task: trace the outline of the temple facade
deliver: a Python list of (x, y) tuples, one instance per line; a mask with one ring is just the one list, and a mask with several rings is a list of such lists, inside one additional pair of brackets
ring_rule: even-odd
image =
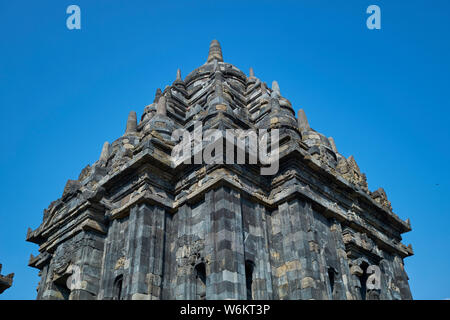
[[(274, 81), (270, 89), (251, 69), (248, 76), (233, 65), (224, 62), (219, 43), (215, 40), (211, 42), (207, 62), (182, 79), (179, 69), (175, 81), (163, 90), (158, 89), (153, 103), (146, 107), (139, 122), (135, 112), (130, 112), (124, 135), (111, 143), (105, 142), (99, 160), (83, 169), (77, 180), (69, 180), (61, 197), (44, 210), (42, 224), (35, 230), (28, 229), (27, 240), (39, 245), (39, 255), (30, 257), (29, 266), (39, 269), (40, 280), (37, 290), (37, 299), (199, 299), (319, 299), (332, 300), (377, 299), (412, 299), (403, 259), (413, 254), (412, 247), (403, 245), (401, 234), (411, 230), (410, 220), (403, 221), (394, 213), (383, 189), (369, 191), (365, 177), (352, 156), (347, 158), (339, 153), (333, 138), (327, 137), (311, 128), (303, 110), (296, 114), (290, 101), (282, 96), (278, 83)], [(197, 128), (224, 132), (229, 129), (279, 131), (278, 171), (264, 176), (260, 170), (267, 165), (260, 161), (231, 164), (225, 161), (189, 164), (173, 151), (179, 141), (172, 134), (179, 128), (193, 134)], [(206, 143), (187, 156), (192, 159), (207, 148)], [(244, 146), (246, 159), (250, 158), (250, 150)]]

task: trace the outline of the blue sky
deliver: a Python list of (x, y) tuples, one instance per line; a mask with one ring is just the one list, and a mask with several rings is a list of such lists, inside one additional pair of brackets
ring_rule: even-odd
[[(274, 79), (279, 82), (282, 94), (289, 99), (296, 110), (303, 107), (313, 128), (335, 139), (339, 151), (346, 156), (354, 155), (362, 171), (366, 173), (370, 190), (384, 187), (396, 213), (403, 219), (410, 218), (414, 230), (404, 235), (404, 243), (413, 245), (415, 255), (404, 260), (414, 299), (442, 299), (450, 297), (449, 212), (449, 177), (450, 63), (449, 18), (450, 2), (446, 0), (372, 1), (242, 1), (171, 1), (158, 4), (145, 1), (94, 0), (84, 1), (0, 1), (0, 126), (1, 130), (0, 185), (0, 261), (3, 265), (3, 274), (15, 272), (14, 284), (0, 299), (35, 299), (38, 280), (37, 270), (26, 266), (30, 253), (37, 254), (37, 245), (25, 242), (27, 227), (37, 228), (42, 220), (42, 211), (52, 201), (60, 197), (67, 179), (76, 179), (82, 168), (98, 159), (104, 141), (112, 142), (124, 133), (128, 112), (135, 109), (139, 118), (145, 106), (152, 103), (156, 89), (172, 83), (179, 67), (184, 76), (205, 62), (210, 41), (217, 38), (221, 43), (225, 60), (247, 73), (250, 66), (254, 68), (256, 76), (270, 84)], [(67, 30), (66, 25), (66, 7), (75, 3), (81, 7), (81, 30)], [(367, 30), (365, 9), (373, 3), (381, 7), (381, 30)]]

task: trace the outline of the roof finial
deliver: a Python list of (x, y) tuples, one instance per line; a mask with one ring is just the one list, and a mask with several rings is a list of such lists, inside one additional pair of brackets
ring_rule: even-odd
[(267, 96), (267, 84), (265, 82), (261, 82), (261, 85), (260, 85), (262, 96)]
[(161, 96), (157, 104), (157, 114), (164, 115), (168, 114), (167, 113), (166, 101), (166, 97), (164, 95), (162, 96)]
[(108, 159), (110, 151), (110, 147), (109, 142), (105, 142), (103, 146), (101, 154), (99, 160), (102, 162), (106, 162)]
[(221, 47), (218, 41), (217, 40), (213, 40), (210, 45), (208, 59), (207, 58), (207, 63), (214, 61), (212, 60), (216, 60), (219, 62), (223, 62), (223, 59)]
[(272, 83), (272, 87), (273, 93), (274, 91), (276, 95), (281, 96), (279, 85), (277, 81), (273, 81)]
[(328, 139), (332, 148), (332, 150), (336, 153), (338, 153), (336, 145), (333, 137), (329, 137)]
[(183, 80), (181, 78), (181, 70), (179, 69), (177, 69), (177, 73), (176, 80), (181, 80), (179, 81)]
[(130, 111), (127, 121), (126, 131), (125, 134), (133, 134), (137, 132), (137, 116), (135, 111)]
[(249, 74), (250, 79), (251, 78), (255, 77), (254, 71), (252, 67), (250, 67)]
[(298, 113), (298, 123), (299, 129), (302, 131), (311, 129), (310, 128), (310, 127), (304, 111), (303, 109), (300, 109)]
[(162, 92), (160, 88), (159, 87), (156, 91), (155, 96), (153, 103), (157, 103), (158, 102), (160, 97), (162, 96)]

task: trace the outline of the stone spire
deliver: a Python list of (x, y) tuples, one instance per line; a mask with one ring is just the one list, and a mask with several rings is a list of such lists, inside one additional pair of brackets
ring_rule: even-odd
[(300, 109), (298, 113), (298, 126), (301, 131), (308, 130), (310, 129), (310, 127), (304, 111), (303, 109)]
[(184, 81), (182, 79), (181, 74), (181, 70), (179, 69), (177, 69), (177, 72), (175, 82), (174, 80), (173, 84), (178, 89), (186, 87), (184, 85)]
[(108, 160), (109, 154), (109, 146), (110, 148), (109, 142), (105, 142), (102, 149), (101, 155), (99, 160), (105, 162)]
[(153, 103), (157, 103), (159, 99), (162, 95), (162, 92), (160, 88), (159, 87), (156, 91), (155, 96)]
[(263, 96), (266, 95), (267, 95), (267, 86), (265, 82), (261, 82), (260, 89), (261, 87), (261, 91)]
[(167, 113), (166, 102), (166, 98), (164, 95), (160, 97), (158, 102), (157, 105), (157, 114), (164, 115), (168, 114)]
[(254, 70), (251, 66), (249, 72), (249, 77), (252, 78), (256, 77), (255, 76)]
[(209, 52), (208, 56), (207, 63), (209, 63), (215, 60), (216, 60), (219, 62), (223, 62), (223, 59), (222, 52), (220, 44), (217, 40), (213, 40), (210, 45)]
[(276, 96), (281, 96), (279, 85), (277, 81), (273, 81), (272, 84), (272, 89)]
[(338, 153), (336, 145), (333, 137), (329, 137), (328, 139), (332, 148), (335, 153)]
[(126, 130), (125, 135), (137, 133), (137, 116), (135, 111), (130, 111), (127, 122)]

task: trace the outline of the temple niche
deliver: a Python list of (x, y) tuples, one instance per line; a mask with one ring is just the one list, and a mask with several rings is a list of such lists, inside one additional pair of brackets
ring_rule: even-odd
[[(278, 82), (274, 81), (270, 87), (256, 76), (252, 68), (248, 75), (231, 64), (224, 62), (220, 45), (215, 39), (211, 44), (206, 62), (183, 78), (179, 69), (172, 84), (157, 90), (153, 102), (145, 107), (139, 121), (135, 112), (130, 112), (123, 135), (112, 143), (104, 142), (98, 161), (84, 168), (77, 179), (68, 181), (61, 196), (44, 210), (42, 223), (37, 229), (28, 231), (26, 240), (39, 245), (39, 255), (30, 257), (29, 266), (39, 269), (38, 299), (104, 299), (117, 300), (192, 299), (196, 300), (213, 299), (319, 299), (332, 300), (377, 299), (412, 299), (403, 260), (413, 254), (411, 246), (402, 245), (402, 234), (411, 230), (409, 220), (404, 221), (395, 214), (384, 190), (369, 191), (366, 178), (353, 156), (347, 158), (339, 153), (335, 141), (311, 128), (303, 109), (297, 115), (290, 101), (283, 96)], [(184, 129), (193, 134), (199, 122), (204, 133), (207, 129), (279, 130), (279, 169), (275, 174), (261, 175), (262, 162), (237, 164), (218, 163), (186, 164), (172, 152), (178, 142), (171, 135), (177, 129)]]

